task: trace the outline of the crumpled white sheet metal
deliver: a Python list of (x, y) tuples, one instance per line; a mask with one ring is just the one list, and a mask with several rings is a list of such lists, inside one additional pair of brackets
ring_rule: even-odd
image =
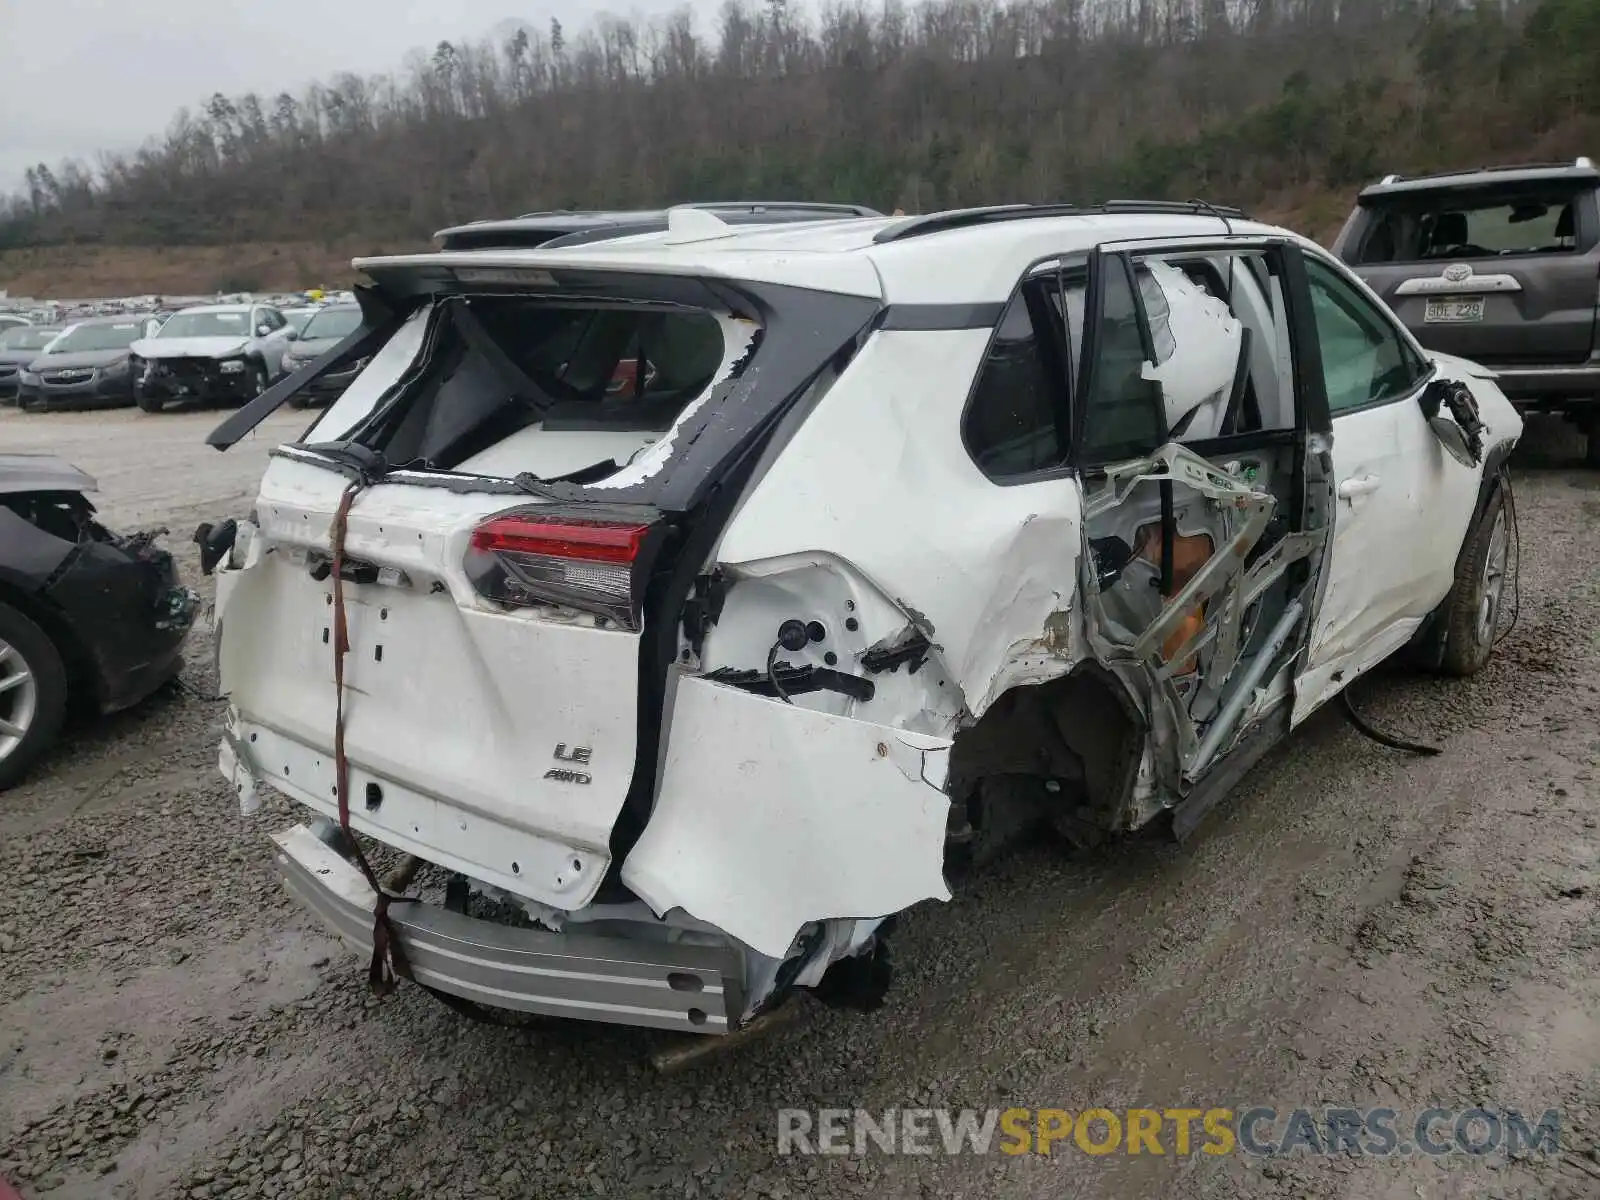
[(805, 924), (824, 919), (886, 917), (924, 899), (950, 899), (941, 865), (949, 804), (943, 789), (951, 741), (793, 706), (699, 678), (680, 677), (670, 715), (668, 748), (653, 813), (622, 869), (622, 881), (661, 915), (676, 907), (721, 929), (762, 954), (781, 959)]
[[(1053, 615), (1072, 607), (1081, 542), (1079, 493), (1066, 476), (996, 487), (979, 472), (960, 437), (965, 394), (940, 383), (973, 377), (989, 342), (990, 331), (880, 331), (863, 347), (847, 374), (826, 395), (737, 513), (718, 550), (719, 561), (730, 566), (820, 549), (845, 562), (911, 614), (960, 688), (971, 716), (978, 717), (1004, 689), (1004, 677), (1019, 655), (1038, 648)], [(1066, 672), (1071, 657), (1063, 652), (1053, 674)], [(1053, 673), (1033, 667), (1033, 681)]]

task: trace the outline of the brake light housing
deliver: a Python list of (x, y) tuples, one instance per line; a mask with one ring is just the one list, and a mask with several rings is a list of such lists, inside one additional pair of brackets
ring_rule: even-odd
[(593, 614), (600, 625), (613, 624), (630, 632), (641, 629), (645, 588), (666, 527), (655, 510), (530, 506), (493, 515), (472, 531), (463, 566), (474, 589), (486, 598), (509, 607), (559, 606)]

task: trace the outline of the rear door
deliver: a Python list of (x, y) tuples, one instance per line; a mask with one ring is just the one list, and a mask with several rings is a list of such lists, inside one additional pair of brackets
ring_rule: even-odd
[(1202, 779), (1289, 697), (1284, 669), (1304, 633), (1306, 575), (1290, 566), (1322, 556), (1327, 529), (1305, 523), (1302, 436), (1313, 414), (1298, 402), (1289, 370), (1293, 340), (1284, 307), (1273, 303), (1293, 265), (1288, 248), (1272, 239), (1226, 238), (1101, 247), (1093, 261), (1081, 374), (1074, 394), (1075, 442), (1085, 497), (1084, 534), (1097, 577), (1084, 579), (1084, 611), (1104, 659), (1121, 673), (1136, 672), (1147, 697), (1154, 771), (1175, 792)]
[(1367, 199), (1340, 251), (1427, 348), (1495, 366), (1583, 363), (1593, 350), (1599, 276), (1593, 251), (1600, 242), (1600, 220), (1593, 183), (1559, 182), (1469, 189), (1447, 188), (1393, 193)]

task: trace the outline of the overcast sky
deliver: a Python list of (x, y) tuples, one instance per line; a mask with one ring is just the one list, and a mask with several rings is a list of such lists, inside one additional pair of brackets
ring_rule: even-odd
[[(602, 11), (649, 15), (683, 6), (679, 0), (373, 0), (0, 0), (0, 191), (17, 190), (26, 166), (76, 156), (93, 164), (96, 151), (135, 149), (148, 137), (163, 132), (178, 107), (196, 105), (214, 93), (300, 91), (307, 83), (346, 70), (367, 74), (396, 68), (411, 47), (431, 48), (441, 40), (477, 40), (508, 18), (521, 18), (543, 29), (553, 14), (573, 33)], [(689, 0), (699, 15), (715, 13), (714, 0)]]

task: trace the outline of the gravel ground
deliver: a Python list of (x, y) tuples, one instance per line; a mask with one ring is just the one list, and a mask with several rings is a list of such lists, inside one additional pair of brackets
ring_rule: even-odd
[[(1488, 670), (1463, 684), (1391, 669), (1357, 688), (1371, 721), (1443, 748), (1432, 760), (1380, 748), (1326, 710), (1275, 751), (1185, 847), (1139, 841), (1082, 863), (1030, 848), (1006, 860), (952, 903), (913, 911), (896, 937), (897, 983), (885, 1008), (869, 1017), (805, 1006), (795, 1022), (696, 1069), (659, 1079), (647, 1064), (668, 1036), (565, 1022), (512, 1031), (470, 1025), (412, 986), (381, 1002), (367, 996), (362, 965), (304, 919), (273, 881), (264, 835), (291, 818), (281, 801), (246, 822), (214, 771), (216, 706), (176, 693), (75, 734), (29, 782), (0, 798), (0, 1172), (30, 1197), (572, 1197), (576, 1196), (963, 1197), (1589, 1197), (1600, 1195), (1600, 788), (1600, 476), (1576, 468), (1578, 447), (1557, 424), (1534, 424), (1516, 470), (1523, 543), (1520, 619)], [(1518, 1160), (1083, 1156), (807, 1158), (775, 1154), (778, 1107), (1218, 1106), (1381, 1105), (1414, 1111), (1433, 1105), (1562, 1109), (1562, 1155)], [(0, 446), (56, 449), (100, 478), (104, 516), (121, 528), (167, 523), (190, 580), (199, 576), (187, 535), (198, 520), (241, 511), (272, 443), (296, 432), (301, 415), (280, 417), (225, 457), (200, 445), (214, 414), (21, 416), (0, 411)], [(210, 690), (209, 631), (192, 639), (190, 681)]]

